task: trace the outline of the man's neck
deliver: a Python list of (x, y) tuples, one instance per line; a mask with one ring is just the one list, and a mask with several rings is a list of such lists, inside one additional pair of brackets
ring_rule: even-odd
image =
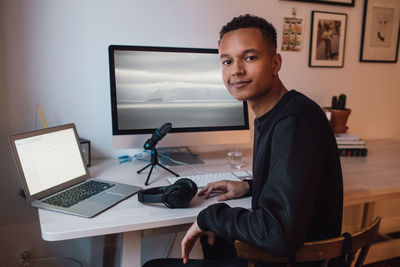
[(256, 116), (256, 117), (260, 117), (270, 111), (278, 102), (282, 97), (288, 91), (284, 86), (280, 80), (281, 79), (277, 79), (275, 84), (272, 87), (266, 94), (261, 97), (260, 97), (255, 100), (249, 100), (247, 101), (249, 105), (253, 111)]

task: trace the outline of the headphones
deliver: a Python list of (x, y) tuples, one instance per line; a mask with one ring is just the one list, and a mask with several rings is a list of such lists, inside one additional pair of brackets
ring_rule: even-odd
[(198, 189), (196, 183), (191, 180), (187, 178), (181, 178), (171, 185), (167, 186), (158, 187), (142, 190), (138, 192), (138, 200), (143, 203), (164, 203), (167, 207), (172, 208), (182, 208), (186, 207), (196, 194)]

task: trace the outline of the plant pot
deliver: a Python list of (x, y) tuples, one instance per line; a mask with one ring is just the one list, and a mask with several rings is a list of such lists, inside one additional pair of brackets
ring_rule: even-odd
[(324, 109), (328, 110), (331, 114), (330, 124), (332, 129), (335, 134), (344, 133), (346, 133), (348, 128), (346, 125), (347, 123), (348, 117), (351, 113), (351, 109), (346, 109), (342, 110), (336, 109), (326, 108)]

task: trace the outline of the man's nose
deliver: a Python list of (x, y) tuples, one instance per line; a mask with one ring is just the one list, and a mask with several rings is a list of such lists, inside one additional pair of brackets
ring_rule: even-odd
[(245, 74), (245, 69), (243, 65), (239, 62), (235, 62), (232, 67), (233, 67), (232, 70), (232, 76), (241, 76)]

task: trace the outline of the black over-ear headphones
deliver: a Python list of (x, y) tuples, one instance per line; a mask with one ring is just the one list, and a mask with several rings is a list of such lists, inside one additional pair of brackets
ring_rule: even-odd
[(138, 200), (143, 203), (164, 203), (167, 207), (172, 208), (183, 208), (187, 206), (192, 199), (196, 194), (198, 189), (196, 183), (191, 180), (187, 178), (181, 178), (171, 185), (167, 186), (158, 187), (142, 190), (138, 192)]

